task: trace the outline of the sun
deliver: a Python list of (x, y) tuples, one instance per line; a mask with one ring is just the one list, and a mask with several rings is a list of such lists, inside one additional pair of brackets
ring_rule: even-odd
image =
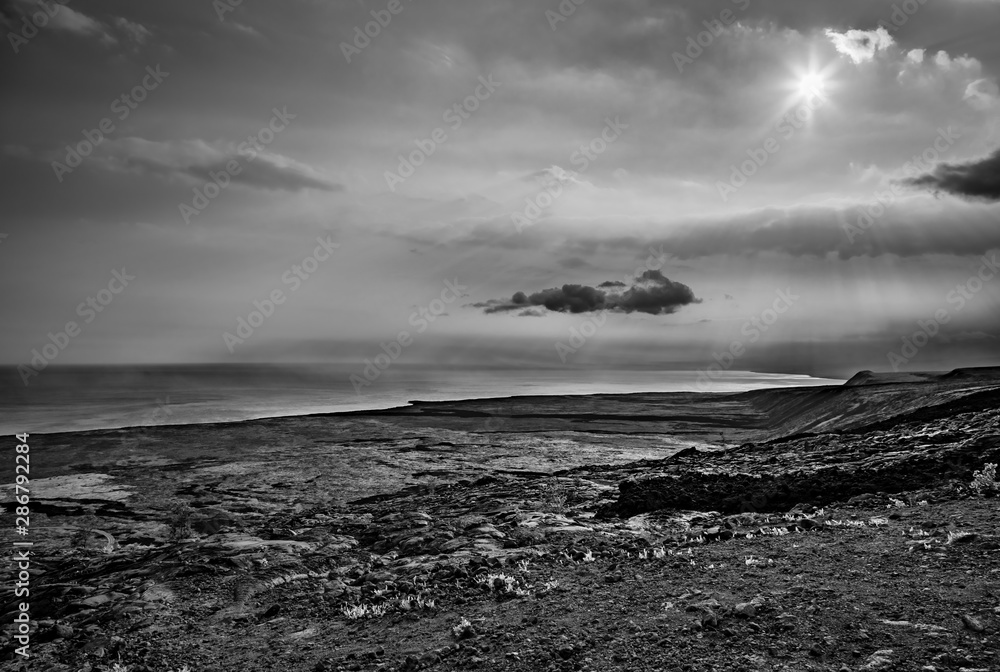
[(802, 98), (807, 98), (816, 95), (823, 95), (827, 84), (827, 77), (821, 72), (807, 72), (799, 76), (798, 80), (795, 84), (797, 95)]
[[(839, 61), (825, 62), (816, 54), (806, 54), (804, 58), (786, 61), (784, 77), (780, 76), (775, 80), (775, 91), (780, 93), (775, 98), (779, 108), (778, 118), (783, 118), (790, 113), (803, 114), (810, 120), (821, 107), (833, 107), (836, 94), (844, 88), (845, 84), (839, 73)], [(807, 114), (798, 110), (806, 109)]]
[(812, 55), (796, 64), (789, 63), (787, 77), (781, 86), (787, 94), (784, 103), (785, 109), (792, 109), (803, 104), (814, 104), (816, 100), (821, 100), (825, 103), (830, 102), (830, 97), (834, 90), (841, 88), (842, 84), (836, 79), (838, 66), (838, 62), (822, 63), (816, 56)]

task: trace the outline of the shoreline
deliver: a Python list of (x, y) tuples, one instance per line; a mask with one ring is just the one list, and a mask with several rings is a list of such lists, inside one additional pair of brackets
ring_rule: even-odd
[[(402, 412), (424, 406), (479, 403), (516, 403), (520, 400), (540, 399), (549, 401), (559, 399), (592, 400), (610, 397), (630, 397), (656, 395), (668, 401), (671, 396), (684, 395), (739, 395), (748, 393), (800, 389), (841, 388), (848, 380), (819, 378), (802, 374), (776, 374), (748, 371), (743, 373), (757, 375), (780, 376), (787, 381), (824, 381), (816, 384), (791, 384), (724, 391), (675, 390), (671, 391), (591, 392), (576, 394), (533, 394), (475, 397), (441, 400), (412, 399), (401, 404), (392, 402), (364, 409), (338, 410), (321, 412), (285, 413), (228, 420), (220, 420), (114, 425), (81, 429), (61, 429), (53, 431), (46, 430), (34, 432), (25, 427), (17, 427), (4, 433), (28, 432), (34, 435), (54, 436), (68, 434), (84, 434), (131, 430), (149, 430), (155, 428), (176, 428), (194, 426), (206, 428), (227, 426), (245, 423), (303, 418), (366, 416), (370, 414), (378, 415), (396, 411)], [(824, 382), (839, 380), (839, 384)]]

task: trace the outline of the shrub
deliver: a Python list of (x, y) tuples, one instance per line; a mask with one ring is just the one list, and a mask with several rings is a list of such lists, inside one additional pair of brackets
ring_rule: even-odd
[(170, 516), (167, 521), (169, 528), (169, 536), (171, 540), (177, 540), (190, 538), (193, 534), (192, 520), (193, 518), (193, 511), (190, 507), (183, 503), (176, 503), (170, 507)]
[(996, 480), (996, 474), (997, 464), (993, 463), (987, 463), (981, 471), (974, 472), (973, 476), (973, 480), (970, 486), (975, 493), (980, 495), (993, 494), (1000, 491), (1000, 485)]

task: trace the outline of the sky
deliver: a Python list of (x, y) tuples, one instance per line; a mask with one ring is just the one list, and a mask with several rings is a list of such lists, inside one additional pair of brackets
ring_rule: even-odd
[(0, 360), (9, 365), (125, 363), (362, 362), (383, 354), (395, 361), (449, 366), (753, 370), (847, 377), (857, 370), (938, 370), (1000, 363), (1000, 3), (996, 0), (688, 0), (396, 1), (260, 0), (7, 2), (2, 2), (0, 183), (2, 187)]

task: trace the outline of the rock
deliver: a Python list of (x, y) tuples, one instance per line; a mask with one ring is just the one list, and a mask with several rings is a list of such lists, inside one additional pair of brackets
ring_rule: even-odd
[(887, 669), (893, 665), (891, 658), (894, 652), (890, 649), (883, 649), (875, 652), (867, 659), (865, 663), (860, 669), (864, 671), (869, 671), (873, 672)]
[(736, 604), (733, 610), (734, 614), (740, 617), (747, 618), (753, 618), (756, 614), (756, 608), (754, 604), (747, 602)]
[(795, 616), (789, 613), (782, 613), (777, 617), (779, 629), (788, 631), (795, 630), (796, 626), (795, 621)]
[(951, 538), (951, 543), (959, 544), (970, 543), (976, 541), (979, 537), (978, 533), (970, 532), (960, 532)]
[(687, 606), (685, 611), (692, 612), (696, 612), (696, 624), (703, 627), (708, 626), (717, 627), (719, 622), (717, 611), (720, 610), (722, 605), (715, 599), (708, 599)]
[(65, 639), (69, 639), (73, 637), (74, 633), (74, 629), (70, 626), (65, 624), (57, 624), (54, 628), (54, 632), (55, 636), (61, 638)]
[(981, 633), (985, 631), (985, 628), (981, 622), (981, 621), (970, 615), (963, 615), (961, 618), (966, 628), (974, 632)]
[(84, 608), (94, 608), (112, 601), (112, 596), (106, 593), (104, 594), (100, 594), (75, 602), (74, 604)]
[(722, 605), (715, 599), (708, 599), (689, 605), (686, 609), (686, 611), (715, 610), (720, 609)]
[(557, 649), (556, 653), (564, 660), (567, 660), (572, 657), (575, 652), (573, 647), (569, 645), (565, 645)]

